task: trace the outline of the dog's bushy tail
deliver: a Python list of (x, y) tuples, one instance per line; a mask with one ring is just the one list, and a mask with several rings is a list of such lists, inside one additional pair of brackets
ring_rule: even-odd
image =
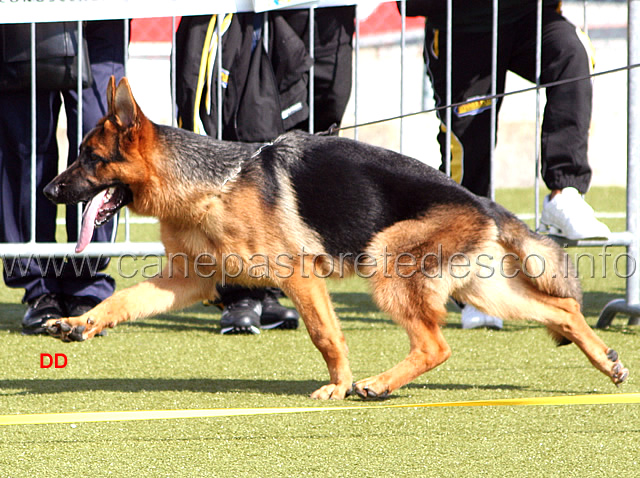
[[(499, 241), (504, 248), (518, 257), (523, 271), (531, 280), (532, 284), (540, 291), (551, 296), (563, 298), (574, 298), (582, 308), (582, 292), (580, 282), (575, 268), (567, 253), (554, 241), (550, 238), (531, 231), (529, 227), (508, 211), (498, 205), (494, 205), (495, 218), (499, 229)], [(551, 335), (558, 345), (565, 345), (571, 343), (569, 340), (550, 331)]]

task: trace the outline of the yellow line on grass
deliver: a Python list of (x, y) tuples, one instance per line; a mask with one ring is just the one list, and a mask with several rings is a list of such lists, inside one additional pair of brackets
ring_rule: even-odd
[(247, 408), (225, 409), (200, 409), (88, 412), (9, 415), (0, 415), (0, 425), (50, 424), (56, 423), (106, 422), (123, 421), (197, 418), (263, 415), (277, 415), (281, 414), (357, 410), (405, 408), (452, 407), (514, 406), (583, 405), (622, 404), (631, 404), (640, 403), (640, 393), (626, 393), (622, 394), (608, 394), (542, 397), (448, 402), (392, 405), (393, 404), (374, 404), (354, 406), (303, 407), (295, 408)]

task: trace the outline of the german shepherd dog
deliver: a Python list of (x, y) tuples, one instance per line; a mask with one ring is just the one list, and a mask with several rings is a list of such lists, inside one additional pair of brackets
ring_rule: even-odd
[[(201, 300), (215, 299), (217, 284), (223, 281), (250, 286), (275, 286), (281, 288), (295, 304), (314, 343), (328, 365), (330, 382), (310, 394), (315, 399), (342, 399), (354, 392), (364, 398), (382, 398), (445, 361), (452, 354), (441, 330), (449, 297), (504, 319), (531, 319), (544, 324), (557, 344), (575, 343), (596, 368), (618, 385), (628, 377), (628, 370), (586, 323), (581, 312), (581, 289), (566, 254), (548, 237), (537, 235), (507, 210), (486, 199), (475, 196), (438, 171), (401, 154), (340, 137), (289, 131), (271, 143), (260, 145), (221, 141), (149, 121), (138, 107), (126, 78), (116, 87), (113, 77), (107, 90), (109, 112), (83, 140), (78, 159), (45, 188), (45, 194), (56, 203), (72, 204), (88, 200), (77, 251), (88, 244), (94, 226), (104, 222), (125, 204), (138, 214), (158, 217), (168, 262), (160, 275), (114, 294), (81, 317), (48, 320), (47, 332), (64, 340), (84, 340), (120, 323), (186, 307)], [(410, 347), (409, 355), (390, 370), (354, 383), (347, 356), (347, 346), (323, 278), (354, 272), (369, 279), (376, 304), (408, 332)]]

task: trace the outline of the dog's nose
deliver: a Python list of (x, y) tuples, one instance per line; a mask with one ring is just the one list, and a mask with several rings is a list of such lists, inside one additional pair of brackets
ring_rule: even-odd
[(55, 202), (58, 197), (60, 192), (60, 188), (58, 184), (53, 182), (50, 182), (43, 190), (44, 195), (50, 200), (54, 202)]

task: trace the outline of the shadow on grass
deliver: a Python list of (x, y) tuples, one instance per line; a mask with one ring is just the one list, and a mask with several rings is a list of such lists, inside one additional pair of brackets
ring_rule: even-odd
[[(386, 313), (382, 312), (374, 303), (369, 293), (361, 292), (332, 292), (331, 295), (333, 304), (337, 314), (341, 321), (347, 322), (351, 321), (354, 322), (371, 323), (385, 321), (391, 323), (393, 322)], [(450, 312), (458, 310), (454, 305), (446, 304)]]
[(94, 379), (47, 379), (25, 380), (20, 379), (6, 380), (0, 380), (0, 395), (36, 395), (76, 392), (104, 391), (111, 392), (190, 392), (225, 393), (250, 392), (283, 395), (292, 395), (307, 394), (323, 385), (321, 381), (285, 381), (263, 380), (225, 379), (178, 379), (120, 378)]
[(331, 297), (338, 314), (350, 312), (364, 314), (379, 313), (380, 309), (375, 305), (370, 295), (370, 294), (362, 292), (332, 292)]
[[(126, 323), (127, 326), (145, 329), (161, 329), (180, 332), (185, 331), (195, 331), (220, 332), (219, 317), (219, 312), (216, 317), (213, 313), (210, 320), (194, 314), (201, 312), (198, 310), (190, 311), (187, 309), (181, 313), (159, 315), (148, 319)], [(0, 303), (0, 330), (7, 330), (15, 332), (21, 332), (21, 321), (25, 311), (25, 306), (20, 304), (12, 304)]]
[(175, 332), (207, 332), (220, 333), (221, 328), (220, 326), (219, 317), (212, 317), (211, 320), (196, 316), (183, 313), (179, 315), (170, 315), (166, 314), (155, 316), (151, 318), (128, 322), (123, 324), (127, 327), (131, 327), (139, 329), (156, 330), (165, 330)]
[(585, 316), (592, 316), (599, 317), (605, 306), (612, 300), (624, 298), (625, 296), (624, 292), (619, 294), (608, 292), (591, 291), (593, 292), (585, 292), (583, 302), (583, 312)]
[(455, 384), (433, 383), (426, 384), (414, 383), (409, 383), (402, 388), (424, 390), (455, 391), (453, 390), (461, 391), (477, 389), (478, 390), (514, 390), (518, 391), (523, 390), (528, 390), (530, 387), (516, 385), (500, 384), (485, 385), (471, 384)]
[[(74, 378), (72, 379), (22, 379), (0, 380), (0, 395), (8, 396), (33, 395), (44, 395), (74, 392), (92, 392), (96, 391), (117, 392), (184, 392), (207, 393), (253, 393), (283, 395), (307, 395), (327, 382), (308, 380), (255, 380), (233, 379), (156, 379), (142, 378), (84, 379)], [(450, 391), (479, 390), (507, 390), (520, 391), (531, 390), (526, 386), (499, 384), (486, 385), (478, 384), (430, 384), (410, 383), (402, 389)], [(402, 398), (400, 396), (392, 395), (388, 399)]]
[(0, 328), (8, 328), (12, 325), (19, 327), (23, 316), (26, 310), (26, 306), (20, 303), (0, 303)]

